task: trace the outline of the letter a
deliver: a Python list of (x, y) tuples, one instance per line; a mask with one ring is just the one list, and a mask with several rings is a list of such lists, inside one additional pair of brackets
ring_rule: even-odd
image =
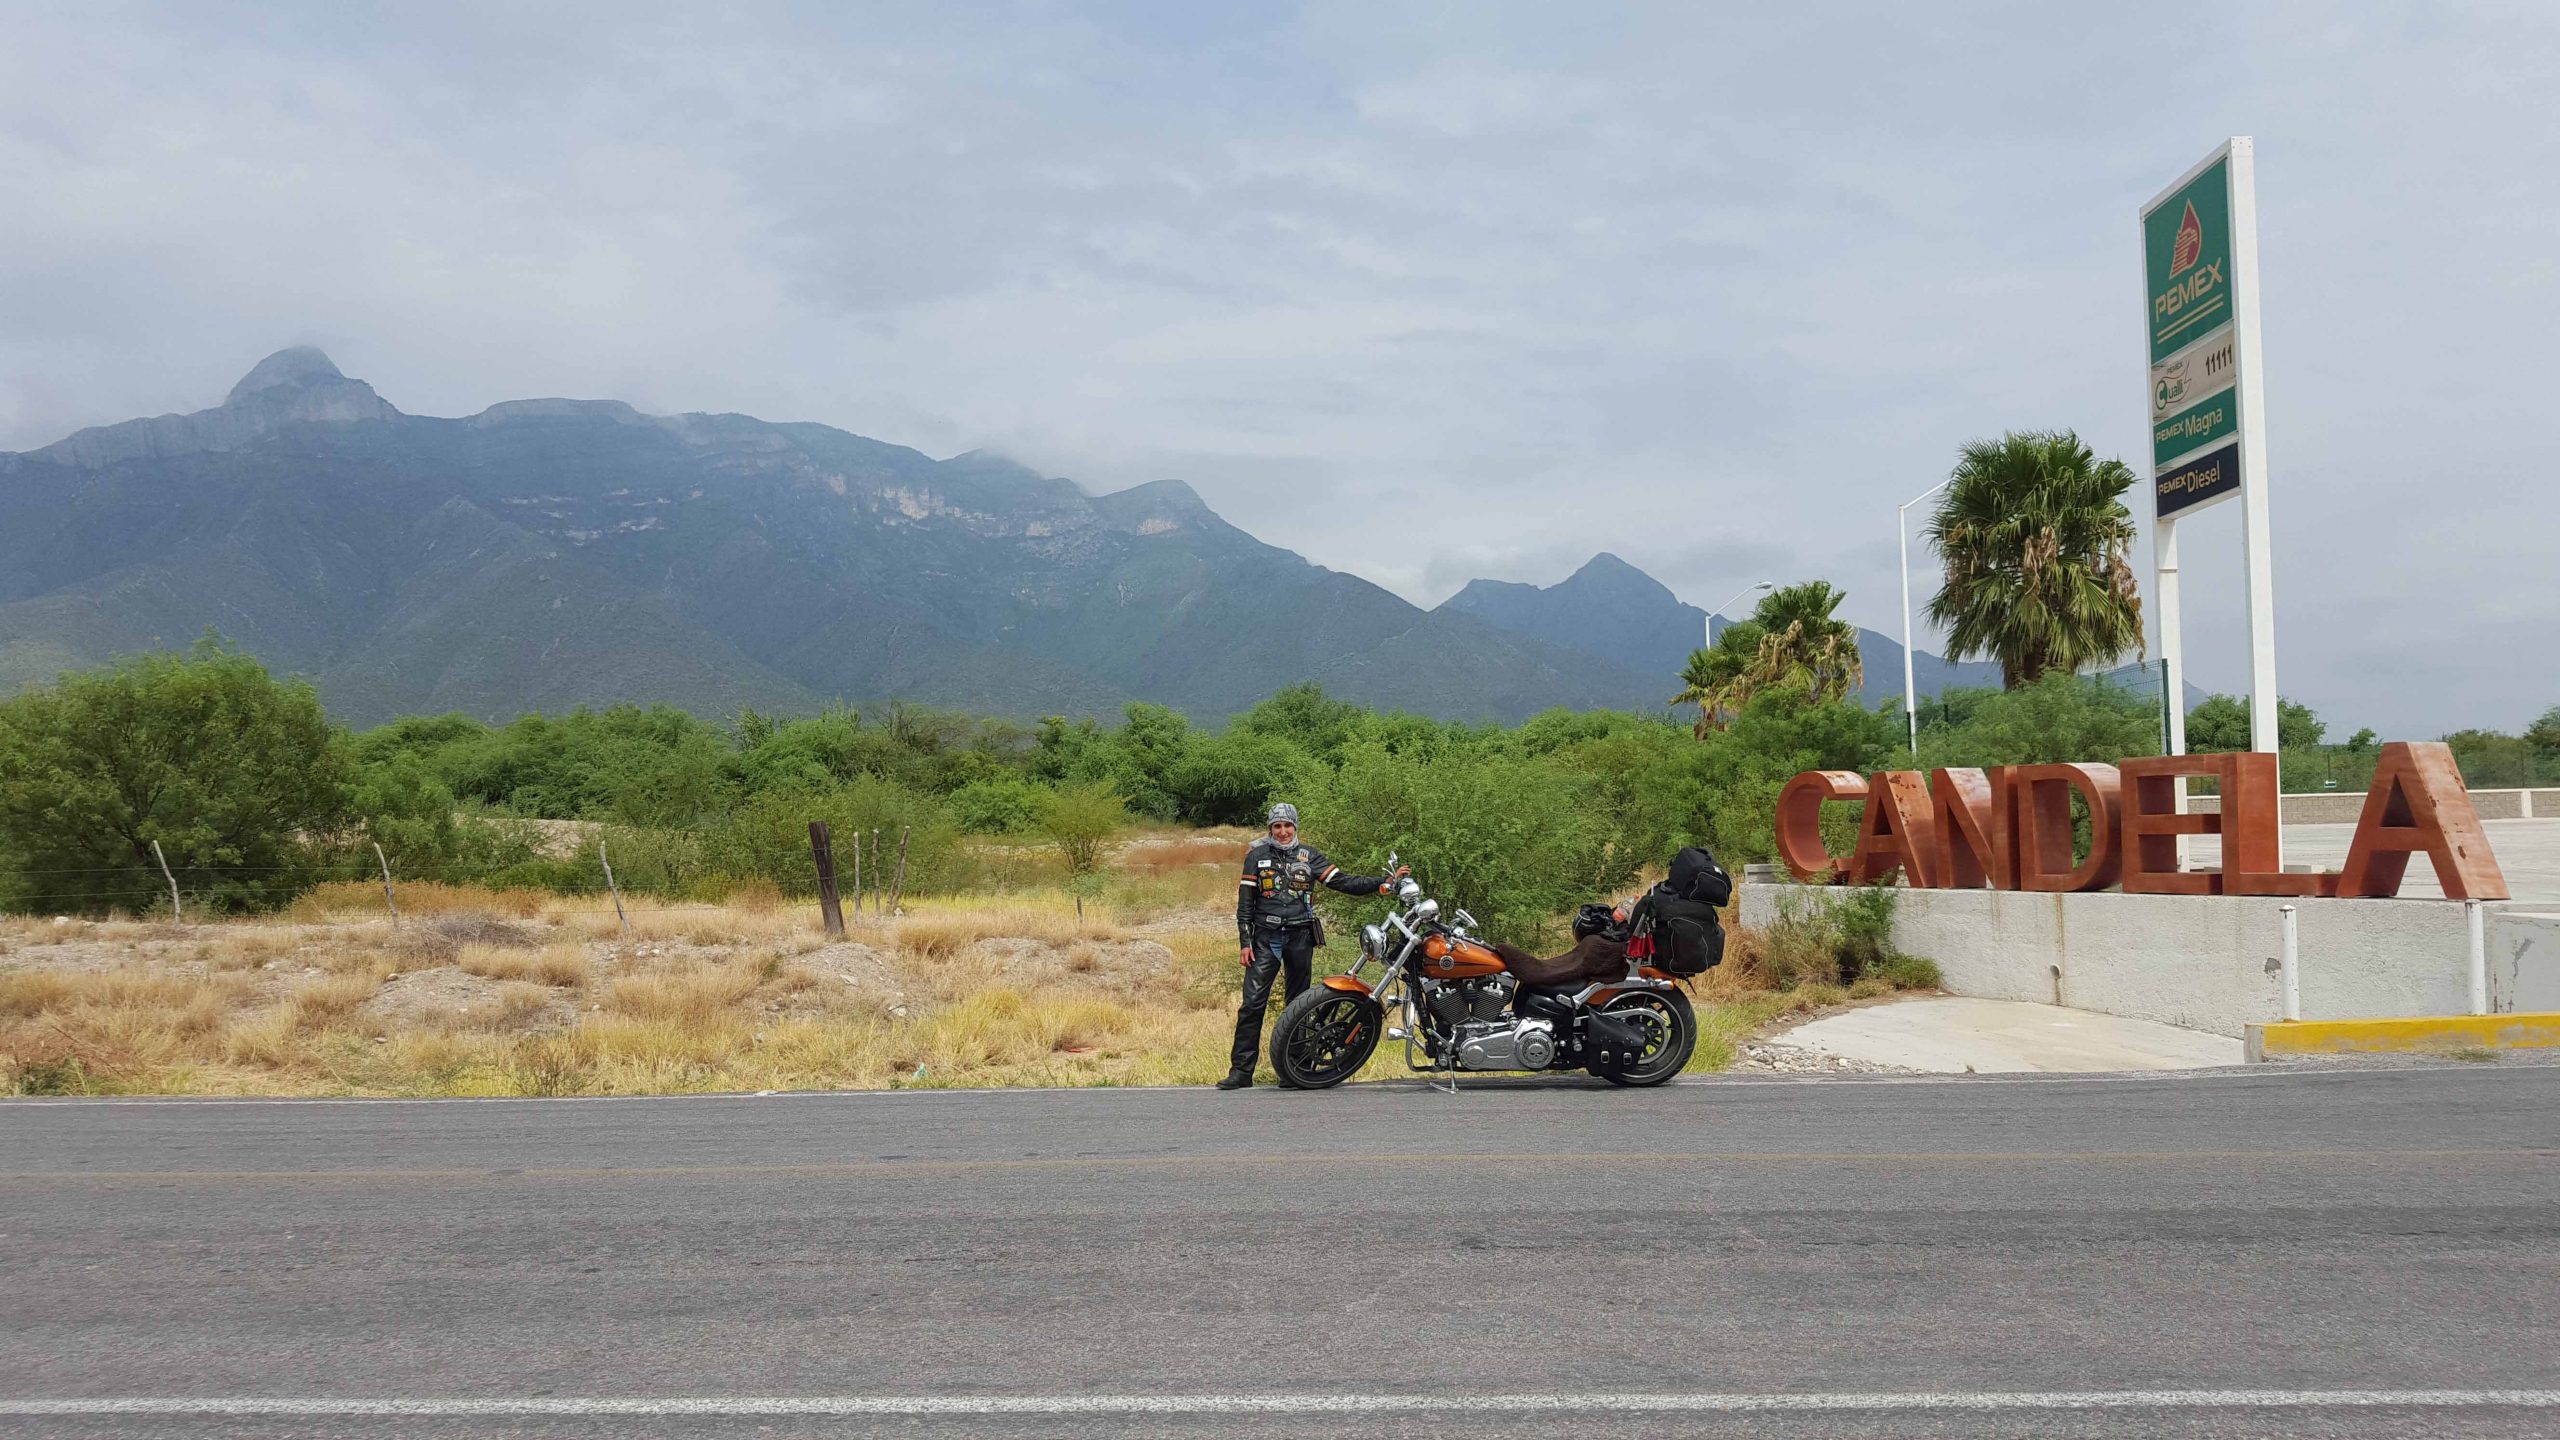
[(2510, 896), (2449, 747), (2440, 742), (2392, 742), (2383, 746), (2358, 827), (2339, 879), (2338, 894), (2383, 898), (2398, 893), (2411, 853), (2423, 851), (2430, 857), (2445, 895), (2452, 899), (2502, 900)]
[(1859, 840), (1849, 868), (1850, 881), (1859, 884), (1880, 884), (1891, 879), (1898, 869), (1907, 874), (1909, 884), (1918, 888), (1940, 888), (1945, 882), (1939, 878), (1935, 820), (1923, 777), (1916, 771), (1879, 772), (1871, 777)]

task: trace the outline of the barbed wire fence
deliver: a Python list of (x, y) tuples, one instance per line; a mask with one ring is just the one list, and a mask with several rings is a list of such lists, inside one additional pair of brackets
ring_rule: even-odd
[[(346, 864), (299, 862), (215, 865), (171, 863), (153, 847), (162, 883), (144, 883), (150, 868), (140, 864), (76, 867), (13, 867), (0, 871), (0, 901), (24, 916), (92, 919), (102, 909), (109, 918), (167, 918), (174, 923), (277, 914), (323, 885), (371, 885), (378, 877), (383, 914), (393, 927), (424, 914), (418, 885), (487, 890), (494, 896), (531, 896), (561, 915), (614, 915), (627, 936), (630, 916), (704, 912), (727, 904), (727, 898), (680, 899), (646, 887), (626, 891), (614, 874), (605, 842), (598, 841), (593, 879), (567, 882), (556, 874), (528, 882), (517, 865), (491, 867), (458, 862), (396, 865), (377, 844), (368, 843), (375, 863), (364, 872)], [(900, 827), (893, 867), (883, 854), (887, 838), (875, 829), (867, 846), (859, 830), (852, 836), (852, 910), (879, 918), (904, 914), (905, 862), (911, 828)], [(841, 880), (825, 821), (812, 821), (807, 893), (767, 875), (722, 875), (730, 885), (757, 880), (774, 887), (778, 897), (812, 904), (831, 937), (844, 934)], [(577, 909), (556, 909), (553, 901), (593, 897), (610, 903)], [(404, 918), (399, 899), (401, 885), (412, 886), (410, 914)], [(875, 878), (865, 891), (861, 869), (867, 858)], [(632, 903), (642, 897), (662, 903)]]

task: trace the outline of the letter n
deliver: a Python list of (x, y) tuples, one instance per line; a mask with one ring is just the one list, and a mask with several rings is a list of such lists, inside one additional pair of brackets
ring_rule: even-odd
[(1913, 887), (1938, 888), (1945, 882), (1940, 878), (1936, 825), (1923, 777), (1916, 771), (1879, 772), (1870, 779), (1859, 839), (1848, 872), (1851, 883), (1876, 884), (1890, 880), (1899, 869)]
[(2423, 851), (2430, 857), (2445, 895), (2452, 899), (2505, 899), (2510, 895), (2448, 746), (2440, 742), (2391, 742), (2382, 747), (2376, 773), (2339, 881), (2338, 894), (2378, 898), (2397, 894), (2411, 853)]
[(2015, 889), (2017, 884), (2011, 835), (2013, 827), (2006, 768), (1989, 774), (1977, 768), (1942, 768), (1932, 772), (1931, 793), (1937, 884), (1950, 888)]

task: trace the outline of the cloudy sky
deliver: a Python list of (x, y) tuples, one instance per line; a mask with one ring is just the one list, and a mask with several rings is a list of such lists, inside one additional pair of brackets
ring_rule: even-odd
[[(1476, 575), (1549, 584), (1608, 548), (1707, 606), (1756, 579), (1831, 578), (1861, 624), (1898, 629), (1894, 506), (1943, 476), (1962, 440), (2010, 428), (2068, 427), (2139, 466), (2147, 419), (2136, 208), (2231, 133), (2258, 139), (2280, 682), (2344, 729), (2518, 728), (2560, 697), (2560, 403), (2560, 5), (1495, 5), (1491, 4), (727, 6), (0, 5), (0, 450), (37, 447), (87, 423), (208, 406), (263, 353), (313, 342), (409, 412), (464, 415), (501, 399), (558, 394), (823, 422), (941, 454), (991, 446), (1098, 491), (1178, 475), (1241, 527), (1430, 605)], [(2212, 690), (2246, 685), (2238, 505), (2185, 527), (2190, 678)]]

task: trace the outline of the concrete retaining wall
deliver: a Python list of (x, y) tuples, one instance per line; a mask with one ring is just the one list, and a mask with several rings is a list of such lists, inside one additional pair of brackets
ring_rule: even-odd
[[(1903, 889), (1897, 892), (1894, 939), (1897, 949), (1935, 961), (1954, 994), (2066, 1005), (2239, 1037), (2247, 1024), (2279, 1019), (2280, 898)], [(2469, 1008), (2467, 923), (2461, 903), (2414, 899), (2297, 900), (2304, 1019), (2462, 1014)], [(2521, 909), (2490, 914), (2487, 934), (2494, 1009), (2560, 1009), (2560, 912)], [(1765, 927), (1783, 903), (1823, 903), (1820, 887), (1744, 885), (1738, 901), (1740, 924)]]

